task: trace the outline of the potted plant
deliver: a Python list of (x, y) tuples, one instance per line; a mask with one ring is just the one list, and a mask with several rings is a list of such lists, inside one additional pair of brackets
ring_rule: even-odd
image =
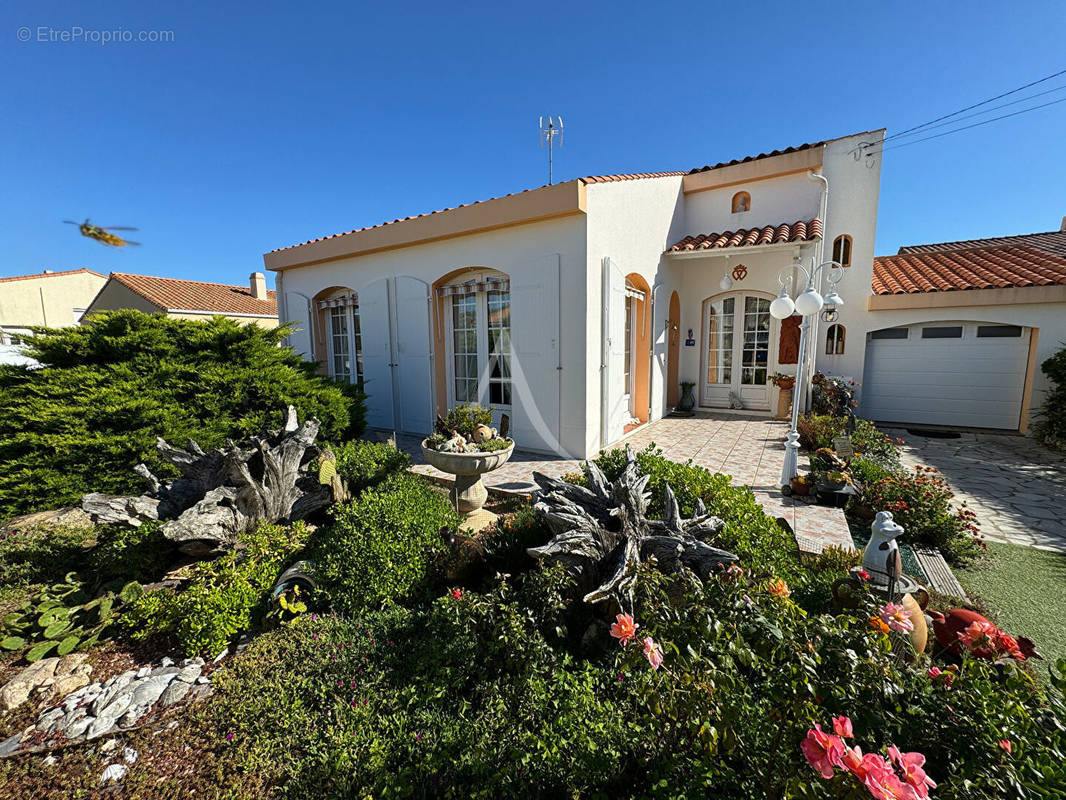
[(797, 475), (790, 480), (791, 494), (797, 496), (807, 496), (810, 492), (812, 485), (810, 477)]
[(778, 372), (770, 377), (770, 382), (779, 389), (786, 390), (790, 390), (794, 388), (796, 379), (796, 376)]
[(677, 410), (685, 412), (691, 412), (694, 408), (696, 404), (696, 400), (693, 391), (696, 384), (691, 381), (681, 381), (680, 385), (681, 389), (681, 396), (677, 405)]
[(482, 475), (498, 468), (508, 461), (514, 449), (514, 441), (491, 427), (491, 411), (476, 404), (461, 404), (450, 411), (447, 418), (438, 417), (436, 431), (421, 442), (423, 454), (427, 463), (439, 470), (454, 475), (454, 482), (450, 493), (453, 504), (459, 512), (469, 514), (481, 508), (487, 498), (487, 491), (481, 479)]

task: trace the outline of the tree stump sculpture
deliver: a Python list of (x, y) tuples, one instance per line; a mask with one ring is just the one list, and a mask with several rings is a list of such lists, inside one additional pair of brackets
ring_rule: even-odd
[(156, 446), (162, 456), (179, 470), (180, 477), (164, 484), (143, 463), (134, 468), (150, 485), (150, 492), (138, 497), (117, 497), (95, 493), (84, 495), (81, 505), (95, 523), (137, 526), (149, 521), (163, 521), (162, 534), (190, 556), (205, 556), (234, 545), (237, 535), (262, 523), (303, 519), (333, 502), (331, 486), (319, 483), (317, 461), (320, 451), (314, 444), (321, 422), (312, 417), (298, 425), (296, 409), (289, 405), (285, 427), (236, 445), (231, 439), (224, 447), (207, 452), (191, 439), (185, 449), (175, 448), (159, 437)]
[(665, 512), (661, 520), (648, 520), (647, 515), (649, 494), (645, 491), (650, 477), (640, 474), (634, 451), (626, 446), (627, 465), (618, 480), (610, 484), (595, 462), (587, 462), (588, 489), (534, 472), (534, 480), (544, 491), (534, 508), (545, 520), (554, 536), (549, 543), (527, 550), (531, 556), (541, 561), (562, 563), (576, 578), (585, 603), (594, 604), (613, 598), (622, 608), (631, 608), (635, 567), (654, 556), (660, 571), (669, 574), (688, 568), (703, 580), (718, 566), (736, 561), (738, 556), (712, 546), (709, 541), (724, 530), (724, 521), (707, 513), (702, 501), (698, 501), (694, 518), (682, 518), (673, 490), (668, 484), (665, 489)]

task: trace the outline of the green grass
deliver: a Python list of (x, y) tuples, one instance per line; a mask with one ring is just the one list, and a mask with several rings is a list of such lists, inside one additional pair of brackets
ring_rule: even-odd
[[(1023, 635), (1031, 638), (1050, 664), (1066, 656), (1066, 587), (1066, 554), (1001, 543), (989, 543), (989, 557), (970, 568), (956, 571), (956, 575), (969, 594), (987, 607), (993, 620), (1011, 635)], [(1045, 674), (1042, 664), (1036, 670)]]

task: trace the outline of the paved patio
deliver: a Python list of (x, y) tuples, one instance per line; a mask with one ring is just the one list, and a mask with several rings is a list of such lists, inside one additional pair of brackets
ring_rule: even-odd
[[(622, 447), (628, 444), (638, 451), (652, 443), (661, 448), (665, 457), (682, 462), (689, 460), (712, 471), (731, 475), (735, 485), (749, 486), (768, 514), (776, 518), (784, 518), (792, 528), (802, 551), (816, 553), (828, 545), (853, 546), (842, 510), (809, 504), (781, 496), (777, 486), (784, 459), (783, 443), (788, 429), (787, 423), (766, 418), (720, 414), (699, 414), (691, 418), (665, 418), (637, 429), (614, 447)], [(554, 477), (580, 470), (580, 461), (516, 450), (507, 465), (485, 476), (484, 482), (490, 488), (523, 495), (537, 488), (531, 477), (535, 470)], [(451, 478), (423, 462), (419, 438), (412, 436), (399, 436), (396, 444), (411, 455), (415, 471), (445, 480)]]
[(959, 438), (929, 438), (913, 434), (902, 428), (885, 428), (887, 434), (904, 439), (903, 460), (909, 466), (921, 464), (939, 469), (956, 495), (956, 502), (964, 502), (977, 513), (982, 535), (986, 539), (1066, 552), (1066, 514), (1061, 500), (1066, 496), (1066, 457), (1051, 451), (1029, 438), (1010, 434), (960, 432)]

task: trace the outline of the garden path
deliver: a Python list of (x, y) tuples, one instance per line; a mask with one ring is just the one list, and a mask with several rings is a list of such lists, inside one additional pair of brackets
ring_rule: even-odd
[[(632, 446), (638, 451), (652, 443), (661, 448), (665, 457), (682, 462), (689, 460), (712, 471), (732, 475), (734, 484), (749, 486), (769, 516), (785, 519), (791, 527), (802, 552), (818, 553), (829, 544), (852, 547), (852, 540), (842, 510), (809, 504), (781, 495), (777, 486), (784, 459), (783, 443), (788, 429), (787, 423), (767, 418), (727, 414), (700, 413), (690, 418), (665, 418), (638, 428), (612, 447)], [(507, 465), (485, 476), (484, 483), (490, 488), (523, 495), (536, 488), (531, 473), (538, 471), (553, 477), (580, 470), (581, 461), (516, 450)], [(451, 478), (424, 463), (418, 437), (400, 435), (396, 444), (411, 455), (414, 471), (444, 480)]]
[(902, 452), (904, 464), (910, 467), (919, 464), (938, 468), (956, 496), (955, 503), (964, 502), (977, 513), (982, 535), (985, 539), (1066, 552), (1066, 515), (1062, 500), (1066, 495), (1066, 456), (1052, 452), (1030, 438), (1014, 434), (959, 432), (959, 438), (933, 438), (912, 434), (901, 428), (883, 428), (888, 435), (903, 438)]

